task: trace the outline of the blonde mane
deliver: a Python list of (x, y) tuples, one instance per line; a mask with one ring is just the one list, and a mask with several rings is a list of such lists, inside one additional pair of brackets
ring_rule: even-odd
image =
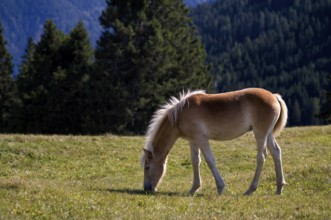
[[(176, 123), (178, 116), (179, 111), (181, 110), (190, 96), (198, 94), (205, 94), (205, 90), (200, 90), (192, 91), (192, 93), (189, 89), (187, 92), (181, 92), (179, 100), (175, 97), (171, 97), (165, 105), (161, 106), (161, 108), (156, 111), (152, 117), (152, 118), (147, 130), (146, 137), (145, 145), (144, 149), (149, 150), (147, 151), (152, 151), (153, 145), (152, 147), (152, 142), (163, 120), (166, 116), (169, 119), (170, 123), (174, 125)], [(143, 163), (144, 158), (144, 154), (143, 152), (142, 161)]]

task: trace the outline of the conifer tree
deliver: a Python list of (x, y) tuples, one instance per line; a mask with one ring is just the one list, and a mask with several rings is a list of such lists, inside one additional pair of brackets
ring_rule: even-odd
[(319, 117), (324, 119), (329, 123), (331, 123), (331, 73), (329, 73), (328, 80), (328, 86), (326, 91), (325, 92), (325, 102), (322, 104), (319, 115), (318, 115)]
[(80, 21), (70, 33), (67, 39), (63, 43), (59, 51), (61, 58), (61, 71), (57, 72), (60, 74), (55, 74), (53, 80), (54, 84), (49, 102), (52, 107), (55, 120), (57, 122), (55, 129), (56, 133), (83, 133), (89, 131), (84, 131), (84, 117), (87, 104), (87, 92), (86, 88), (90, 75), (90, 69), (93, 56), (93, 52), (91, 44), (89, 40), (88, 34), (83, 22)]
[(99, 100), (95, 105), (100, 113), (91, 121), (98, 125), (102, 132), (110, 131), (120, 133), (126, 132), (143, 133), (153, 112), (161, 102), (182, 90), (199, 88), (210, 89), (210, 81), (204, 61), (206, 55), (196, 34), (191, 21), (187, 16), (187, 12), (181, 0), (138, 0), (129, 0), (125, 1), (115, 0), (107, 0), (107, 6), (100, 18), (100, 22), (104, 30), (98, 42), (96, 53), (96, 65), (97, 70), (94, 74), (96, 91), (100, 91), (97, 96)]
[(12, 112), (13, 108), (16, 103), (16, 89), (12, 75), (13, 71), (12, 57), (7, 50), (6, 47), (7, 42), (5, 40), (3, 36), (3, 32), (1, 22), (0, 24), (0, 132), (7, 132), (11, 130), (10, 126), (12, 118)]
[(84, 133), (84, 112), (87, 105), (87, 92), (86, 88), (90, 73), (90, 68), (93, 57), (93, 50), (83, 23), (79, 22), (69, 35), (67, 36), (57, 29), (55, 25), (52, 21), (47, 21), (44, 27), (44, 31), (39, 42), (35, 44), (30, 40), (20, 68), (20, 74), (18, 78), (18, 86), (22, 103), (22, 107), (18, 118), (25, 123), (22, 130), (23, 132), (44, 133)]
[(30, 104), (29, 104), (32, 99), (33, 94), (31, 90), (35, 89), (34, 88), (35, 80), (32, 73), (34, 72), (32, 63), (34, 59), (35, 53), (35, 45), (31, 37), (30, 39), (29, 37), (26, 49), (25, 48), (25, 53), (22, 57), (22, 61), (19, 67), (19, 74), (16, 81), (17, 89), (17, 94), (19, 101), (19, 105), (16, 106), (15, 111), (15, 118), (16, 124), (21, 125), (16, 127), (16, 132), (28, 132), (27, 127), (30, 121)]
[[(25, 50), (25, 54), (22, 57), (22, 61), (20, 66), (19, 69), (20, 74), (18, 78), (22, 79), (26, 77), (31, 77), (31, 74), (28, 73), (32, 71), (32, 63), (34, 58), (35, 48), (36, 45), (34, 43), (31, 37), (28, 40), (27, 46)], [(24, 79), (23, 83), (24, 82), (30, 81), (28, 79)]]
[(54, 124), (51, 123), (55, 121), (51, 113), (53, 110), (50, 101), (51, 88), (54, 82), (53, 80), (54, 76), (59, 75), (62, 69), (61, 65), (62, 61), (59, 52), (60, 47), (65, 38), (64, 34), (56, 28), (55, 24), (49, 19), (44, 26), (43, 33), (39, 42), (35, 46), (30, 39), (20, 70), (21, 72), (18, 77), (17, 81), (20, 99), (22, 104), (22, 108), (19, 115), (22, 122), (22, 132), (45, 133), (52, 133)]

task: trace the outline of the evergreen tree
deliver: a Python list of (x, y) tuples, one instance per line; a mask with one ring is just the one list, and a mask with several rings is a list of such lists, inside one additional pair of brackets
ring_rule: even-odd
[(68, 36), (58, 30), (52, 21), (46, 21), (44, 28), (44, 32), (40, 40), (36, 45), (30, 40), (20, 68), (20, 73), (17, 81), (22, 103), (21, 110), (18, 115), (19, 120), (25, 124), (22, 128), (22, 132), (45, 133), (84, 133), (84, 112), (87, 105), (87, 92), (86, 88), (90, 73), (90, 68), (93, 56), (93, 51), (88, 36), (87, 32), (82, 22), (78, 23)]
[(0, 25), (0, 132), (6, 132), (11, 131), (11, 120), (13, 120), (12, 115), (12, 111), (14, 106), (17, 102), (16, 97), (16, 89), (12, 75), (13, 71), (12, 56), (8, 52), (6, 48), (6, 42), (3, 36), (3, 32), (1, 22)]
[(27, 127), (30, 121), (30, 102), (32, 99), (33, 92), (31, 91), (35, 89), (34, 85), (34, 81), (33, 68), (32, 64), (34, 59), (35, 53), (35, 45), (31, 37), (30, 39), (29, 37), (26, 49), (25, 48), (25, 53), (22, 57), (22, 61), (19, 67), (19, 74), (17, 78), (16, 82), (18, 93), (18, 99), (20, 100), (19, 105), (16, 106), (15, 113), (15, 118), (16, 124), (21, 125), (15, 128), (17, 132), (28, 132)]
[(45, 133), (52, 133), (54, 124), (51, 123), (55, 121), (52, 117), (53, 107), (50, 103), (51, 88), (53, 85), (54, 76), (59, 75), (62, 69), (62, 63), (61, 56), (59, 52), (61, 45), (65, 38), (64, 34), (56, 28), (55, 24), (50, 19), (45, 23), (43, 33), (39, 42), (35, 46), (30, 39), (20, 70), (21, 72), (18, 77), (17, 81), (20, 99), (21, 99), (22, 107), (19, 116), (22, 122), (22, 132)]
[(98, 97), (95, 101), (95, 105), (98, 112), (91, 121), (102, 132), (110, 131), (117, 133), (130, 132), (143, 133), (152, 114), (159, 104), (171, 95), (177, 94), (180, 90), (201, 88), (210, 89), (210, 81), (204, 61), (206, 55), (196, 34), (191, 21), (187, 16), (187, 12), (181, 0), (152, 0), (148, 1), (142, 0), (113, 1), (107, 0), (107, 7), (99, 18), (104, 30), (98, 42), (96, 53), (96, 71), (94, 75), (94, 94)]
[(87, 104), (87, 92), (86, 88), (89, 80), (91, 63), (92, 63), (93, 53), (92, 47), (85, 27), (83, 22), (79, 22), (69, 35), (62, 45), (59, 52), (62, 59), (61, 70), (54, 74), (51, 96), (49, 100), (56, 124), (56, 128), (53, 128), (56, 133), (83, 133), (89, 131), (84, 131), (84, 117)]
[(329, 123), (331, 123), (331, 73), (329, 73), (329, 76), (328, 81), (329, 79), (327, 90), (325, 92), (325, 102), (322, 104), (319, 115), (318, 116), (323, 119), (324, 119)]
[[(25, 50), (25, 54), (22, 57), (22, 61), (20, 67), (20, 73), (19, 78), (22, 79), (25, 77), (31, 77), (31, 74), (28, 73), (34, 70), (30, 69), (32, 68), (32, 65), (31, 65), (33, 61), (35, 52), (35, 48), (36, 46), (33, 41), (32, 38), (29, 38), (28, 41), (27, 46)], [(31, 79), (30, 80), (26, 79), (25, 78), (23, 82), (28, 83), (27, 81), (30, 81)]]

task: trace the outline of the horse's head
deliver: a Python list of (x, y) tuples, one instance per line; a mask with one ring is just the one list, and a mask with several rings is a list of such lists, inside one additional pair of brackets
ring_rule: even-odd
[(153, 152), (144, 149), (144, 154), (142, 164), (144, 168), (144, 190), (150, 192), (156, 192), (158, 184), (161, 182), (162, 178), (164, 175), (166, 167), (166, 160), (158, 159), (154, 156)]

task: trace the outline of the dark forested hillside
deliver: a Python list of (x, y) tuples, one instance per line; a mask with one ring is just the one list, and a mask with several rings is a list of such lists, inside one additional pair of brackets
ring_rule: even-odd
[(323, 93), (327, 86), (327, 77), (331, 71), (331, 0), (297, 0), (293, 1), (281, 0), (258, 1), (254, 0), (219, 0), (213, 4), (207, 5), (201, 5), (192, 11), (192, 16), (199, 29), (202, 39), (208, 54), (208, 61), (213, 64), (214, 77), (217, 82), (216, 89), (221, 92), (248, 87), (263, 87), (282, 94), (286, 101), (289, 109), (289, 125), (304, 125), (322, 123), (315, 115), (318, 114), (320, 106), (324, 99)]

